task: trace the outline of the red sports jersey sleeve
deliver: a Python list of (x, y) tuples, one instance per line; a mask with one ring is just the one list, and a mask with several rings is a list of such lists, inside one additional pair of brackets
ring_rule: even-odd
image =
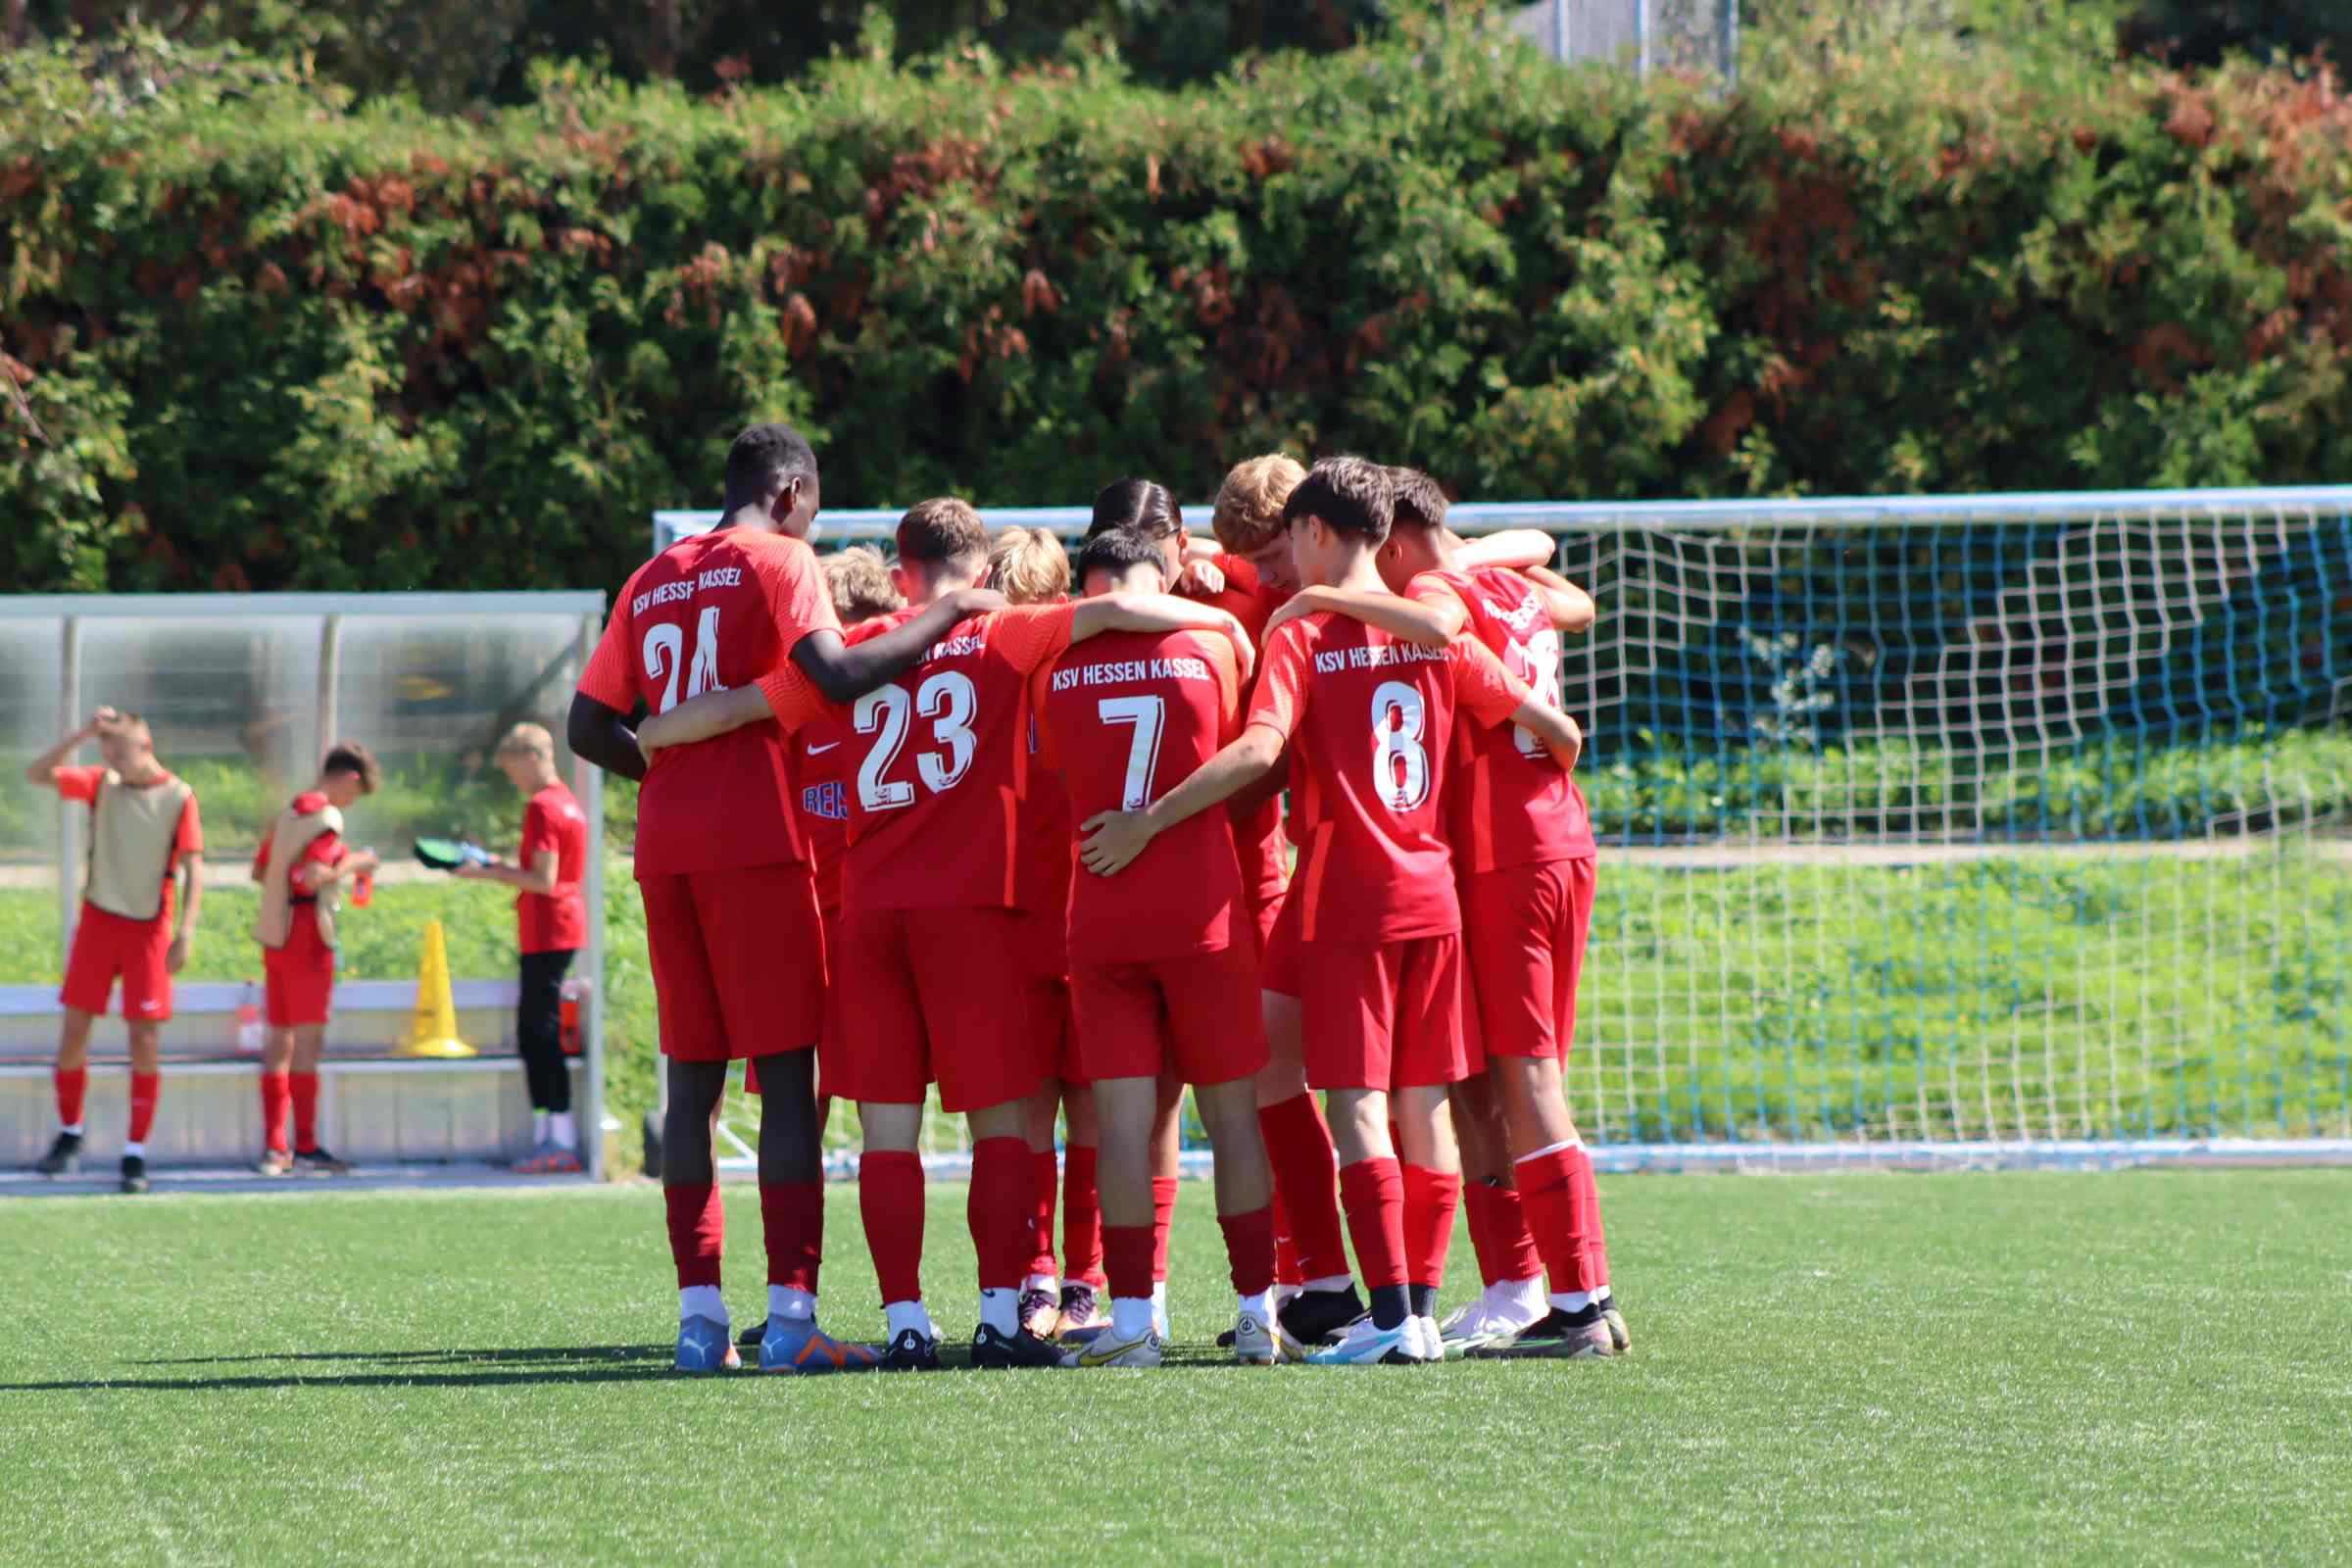
[(840, 710), (826, 699), (818, 688), (797, 665), (788, 663), (761, 677), (757, 684), (778, 725), (790, 732), (839, 714)]
[(53, 774), (54, 786), (62, 800), (94, 805), (98, 788), (106, 770), (99, 766), (73, 766), (57, 768)]
[(1527, 684), (1510, 673), (1485, 646), (1464, 636), (1448, 646), (1454, 667), (1456, 699), (1462, 710), (1484, 727), (1494, 727), (1510, 717), (1533, 695)]
[[(1215, 755), (1235, 731), (1239, 668), (1230, 643), (1218, 632), (1108, 633), (1069, 649), (1033, 686), (1076, 823), (1107, 810), (1138, 809), (1169, 792)], [(1070, 950), (1073, 962), (1133, 962), (1215, 951), (1243, 939), (1250, 928), (1240, 911), (1245, 891), (1230, 819), (1225, 811), (1207, 809), (1158, 836), (1133, 863), (1111, 878), (1080, 871), (1071, 896)]]
[(196, 797), (191, 793), (183, 805), (173, 847), (174, 863), (178, 857), (203, 854), (203, 843), (200, 815)]
[(1018, 607), (996, 612), (982, 618), (986, 636), (993, 641), (998, 652), (1024, 679), (1069, 647), (1076, 610), (1075, 603), (1047, 606)]
[[(1457, 858), (1468, 873), (1592, 856), (1595, 846), (1586, 803), (1571, 773), (1561, 768), (1534, 735), (1514, 725), (1498, 729), (1463, 725), (1456, 738), (1457, 769), (1447, 800), (1449, 832)], [(1469, 572), (1436, 571), (1419, 574), (1407, 592), (1426, 604), (1448, 598), (1468, 612), (1464, 633), (1484, 647), (1544, 706), (1560, 707), (1560, 647), (1544, 595), (1518, 573), (1497, 567)]]
[(1268, 725), (1287, 739), (1293, 736), (1307, 704), (1310, 636), (1306, 628), (1308, 616), (1280, 627), (1262, 652), (1255, 688), (1248, 715), (1248, 723)]

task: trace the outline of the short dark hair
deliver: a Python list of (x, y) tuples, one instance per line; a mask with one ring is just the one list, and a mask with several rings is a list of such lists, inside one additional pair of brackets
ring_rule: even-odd
[(1136, 565), (1150, 565), (1165, 585), (1166, 560), (1155, 541), (1140, 531), (1123, 528), (1113, 528), (1087, 539), (1076, 562), (1076, 580), (1082, 591), (1093, 572), (1101, 571), (1122, 579)]
[(1166, 487), (1147, 478), (1128, 477), (1115, 480), (1098, 493), (1086, 535), (1090, 539), (1111, 530), (1135, 531), (1148, 539), (1158, 540), (1181, 532), (1183, 525), (1180, 510)]
[(779, 423), (760, 423), (746, 428), (734, 439), (727, 456), (725, 481), (727, 510), (754, 504), (777, 495), (796, 477), (815, 480), (818, 468), (811, 446), (795, 428)]
[(1282, 513), (1286, 527), (1294, 526), (1300, 517), (1311, 515), (1337, 531), (1357, 535), (1376, 547), (1386, 541), (1394, 518), (1395, 496), (1388, 469), (1361, 457), (1343, 456), (1319, 460), (1288, 496)]
[(904, 564), (950, 565), (976, 572), (988, 558), (989, 538), (985, 524), (970, 504), (952, 496), (921, 501), (905, 514), (896, 531), (897, 554)]
[(1444, 526), (1447, 513), (1447, 498), (1435, 479), (1419, 469), (1393, 466), (1388, 469), (1394, 500), (1393, 526), (1435, 528)]
[(349, 773), (357, 776), (363, 794), (373, 794), (379, 788), (381, 780), (381, 766), (364, 745), (355, 741), (341, 739), (326, 752), (321, 767), (321, 773)]

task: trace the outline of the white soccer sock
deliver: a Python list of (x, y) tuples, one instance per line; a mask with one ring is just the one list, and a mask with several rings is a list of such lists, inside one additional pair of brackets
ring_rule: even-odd
[(1274, 1311), (1272, 1299), (1273, 1292), (1269, 1291), (1253, 1295), (1246, 1295), (1238, 1298), (1237, 1313), (1253, 1316), (1261, 1325), (1271, 1325)]
[(1593, 1294), (1587, 1292), (1554, 1292), (1549, 1295), (1550, 1306), (1563, 1311), (1573, 1313), (1582, 1310), (1593, 1301)]
[(768, 1285), (768, 1315), (789, 1320), (814, 1320), (816, 1299), (812, 1293), (796, 1288), (772, 1284)]
[(1492, 1307), (1508, 1313), (1515, 1318), (1532, 1323), (1544, 1315), (1545, 1303), (1543, 1279), (1505, 1281), (1488, 1287), (1486, 1293)]
[(1048, 1274), (1032, 1274), (1025, 1277), (1023, 1291), (1041, 1291), (1051, 1294), (1058, 1293), (1059, 1283), (1055, 1276)]
[(1137, 1338), (1155, 1326), (1154, 1304), (1150, 1298), (1112, 1298), (1112, 1335), (1121, 1340)]
[(574, 1113), (568, 1112), (552, 1113), (550, 1118), (552, 1138), (557, 1145), (568, 1149), (577, 1149), (577, 1133)]
[(125, 1158), (144, 1158), (144, 1144), (140, 1141), (128, 1141), (122, 1147), (122, 1154)]
[(1170, 1334), (1170, 1322), (1166, 1302), (1166, 1281), (1155, 1282), (1150, 1300), (1153, 1325), (1164, 1339)]
[(1563, 1151), (1582, 1148), (1581, 1138), (1572, 1138), (1532, 1152), (1526, 1154), (1518, 1156), (1514, 1163), (1524, 1163)]
[(681, 1320), (697, 1316), (710, 1319), (724, 1326), (731, 1323), (720, 1288), (715, 1286), (681, 1287), (679, 1293)]
[(902, 1333), (912, 1330), (929, 1340), (936, 1340), (938, 1335), (925, 1306), (920, 1300), (891, 1302), (886, 1304), (886, 1332), (893, 1341)]
[(1006, 1288), (983, 1289), (980, 1294), (980, 1315), (982, 1323), (1008, 1337), (1014, 1335), (1019, 1329), (1018, 1308), (1018, 1291)]
[(543, 1110), (535, 1110), (533, 1114), (533, 1147), (546, 1144), (549, 1139), (551, 1113)]
[(80, 1121), (70, 1125), (62, 1125), (60, 1130), (62, 1134), (78, 1138), (84, 1136), (85, 1124)]
[(1317, 1292), (1342, 1292), (1353, 1289), (1353, 1276), (1347, 1274), (1319, 1277), (1306, 1281), (1300, 1289)]
[(1594, 1302), (1604, 1304), (1612, 1298), (1611, 1286), (1604, 1284), (1597, 1287), (1591, 1293), (1592, 1298)]

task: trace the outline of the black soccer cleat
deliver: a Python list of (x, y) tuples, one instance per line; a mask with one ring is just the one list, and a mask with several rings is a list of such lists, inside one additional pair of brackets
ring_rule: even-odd
[(1481, 1359), (1564, 1358), (1603, 1358), (1616, 1354), (1612, 1334), (1600, 1308), (1591, 1303), (1573, 1313), (1554, 1307), (1545, 1317), (1513, 1338), (1467, 1350), (1467, 1357)]
[(1281, 1307), (1277, 1316), (1282, 1335), (1291, 1347), (1317, 1347), (1364, 1315), (1367, 1308), (1352, 1284), (1343, 1290), (1303, 1290)]
[(138, 1155), (126, 1155), (122, 1158), (120, 1188), (122, 1193), (135, 1195), (148, 1193), (151, 1187), (143, 1157)]
[(881, 1371), (921, 1372), (942, 1370), (936, 1341), (912, 1328), (900, 1331), (884, 1351), (876, 1368)]
[(291, 1158), (294, 1171), (307, 1174), (345, 1175), (354, 1169), (350, 1163), (336, 1157), (321, 1145), (307, 1152), (296, 1152)]
[(763, 1318), (744, 1329), (737, 1339), (737, 1343), (740, 1348), (748, 1349), (758, 1347), (763, 1338), (767, 1320)]
[(33, 1165), (35, 1172), (48, 1176), (74, 1174), (79, 1170), (83, 1139), (81, 1134), (60, 1132), (48, 1152)]
[(971, 1350), (971, 1364), (976, 1369), (1004, 1369), (1059, 1367), (1063, 1351), (1023, 1328), (1008, 1336), (983, 1322), (975, 1331)]

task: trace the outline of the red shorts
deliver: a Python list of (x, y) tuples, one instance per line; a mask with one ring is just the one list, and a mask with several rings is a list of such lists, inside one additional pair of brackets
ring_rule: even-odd
[(1016, 913), (1004, 908), (957, 908), (852, 911), (845, 923), (845, 949), (838, 971), (846, 1041), (838, 1072), (827, 1072), (830, 1093), (862, 1102), (922, 1103), (928, 1082), (937, 1081), (944, 1109), (957, 1114), (1025, 1098), (1042, 1082), (1041, 1062), (1028, 1017)]
[(328, 1021), (334, 978), (335, 955), (318, 933), (314, 906), (307, 903), (293, 906), (290, 912), (290, 934), (283, 948), (263, 950), (267, 1023), (274, 1027), (321, 1026)]
[(1082, 1086), (1087, 1080), (1077, 1049), (1077, 1038), (1072, 1011), (1066, 918), (1015, 910), (1015, 931), (1022, 953), (1026, 1009), (1043, 1078)]
[(1126, 963), (1078, 965), (1071, 981), (1088, 1079), (1157, 1077), (1167, 1071), (1186, 1084), (1214, 1085), (1255, 1074), (1270, 1058), (1260, 1006), (1256, 957), (1250, 948), (1238, 944), (1214, 951)]
[(64, 1006), (94, 1014), (107, 1013), (116, 978), (122, 981), (122, 1014), (129, 1022), (163, 1022), (172, 1014), (172, 980), (167, 963), (173, 923), (162, 915), (141, 922), (82, 904), (59, 999)]
[[(830, 1092), (826, 1080), (827, 1064), (836, 1059), (840, 1042), (840, 1008), (838, 989), (828, 984), (825, 992), (818, 1040), (818, 1072), (816, 1092), (821, 1102)], [(842, 950), (841, 911), (838, 906), (828, 908), (820, 906), (820, 924), (828, 975), (833, 973)], [(757, 1095), (762, 1092), (756, 1059), (746, 1061), (744, 1086), (746, 1095)]]
[(1463, 965), (1461, 937), (1452, 933), (1373, 944), (1310, 942), (1298, 945), (1299, 997), (1303, 1014), (1303, 1052), (1306, 1080), (1313, 1089), (1356, 1088), (1386, 1090), (1453, 1084), (1483, 1066), (1470, 1048), (1462, 1017)]
[(1459, 886), (1471, 997), (1486, 1054), (1516, 1057), (1554, 1057), (1564, 1064), (1574, 1038), (1577, 988), (1596, 885), (1593, 857), (1503, 869), (1465, 878)]
[(1264, 931), (1260, 983), (1263, 990), (1294, 998), (1299, 997), (1299, 966), (1300, 945), (1298, 904), (1285, 897), (1268, 906), (1260, 929)]
[(661, 1052), (682, 1061), (725, 1061), (810, 1048), (817, 1044), (822, 1024), (826, 970), (823, 941), (809, 867), (804, 863), (787, 862), (710, 871), (641, 876), (638, 883), (647, 918), (647, 941), (656, 995)]

